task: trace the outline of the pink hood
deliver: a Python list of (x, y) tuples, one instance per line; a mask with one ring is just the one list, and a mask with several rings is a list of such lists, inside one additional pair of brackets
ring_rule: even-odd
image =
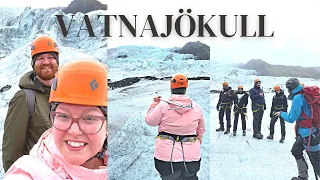
[(187, 96), (183, 95), (172, 95), (168, 100), (175, 103), (180, 104), (178, 105), (189, 106), (186, 108), (182, 108), (176, 105), (172, 104), (168, 104), (170, 108), (171, 108), (177, 112), (177, 113), (182, 114), (186, 112), (191, 110), (192, 109), (188, 107), (192, 107), (192, 103), (191, 98), (190, 100)]
[[(43, 134), (36, 145), (32, 149), (30, 152), (30, 155), (26, 155), (20, 158), (13, 164), (5, 175), (3, 179), (9, 179), (24, 178), (31, 177), (31, 179), (64, 179), (69, 178), (69, 180), (87, 179), (102, 180), (100, 179), (107, 180), (107, 166), (101, 166), (100, 169), (96, 169), (94, 170), (85, 168), (81, 166), (71, 165), (65, 160), (63, 156), (54, 143), (52, 134), (50, 129)], [(107, 164), (107, 152), (105, 155), (105, 164)]]

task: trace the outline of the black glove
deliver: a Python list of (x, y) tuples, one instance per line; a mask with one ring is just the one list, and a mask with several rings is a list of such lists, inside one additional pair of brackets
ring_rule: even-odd
[(270, 118), (272, 118), (275, 111), (273, 107), (271, 107), (270, 116)]
[(266, 110), (266, 106), (264, 106), (264, 110)]
[(218, 112), (219, 110), (219, 106), (217, 104), (216, 108)]

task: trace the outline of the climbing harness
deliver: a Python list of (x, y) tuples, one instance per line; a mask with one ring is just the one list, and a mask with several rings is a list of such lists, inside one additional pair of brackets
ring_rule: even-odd
[(221, 102), (220, 106), (222, 106), (220, 107), (226, 111), (226, 109), (230, 109), (231, 111), (231, 103), (229, 102)]
[(232, 116), (232, 120), (236, 113), (237, 113), (245, 115), (247, 121), (248, 118), (247, 113), (246, 113), (243, 111), (241, 110), (248, 108), (244, 106), (240, 108), (239, 106), (238, 108), (238, 104), (235, 104), (236, 108), (237, 107)]
[(254, 113), (260, 110), (264, 110), (264, 105), (262, 105), (255, 103), (256, 107), (257, 106), (259, 107), (255, 110), (252, 110), (253, 114)]
[(178, 135), (172, 134), (165, 132), (159, 132), (159, 134), (155, 137), (158, 138), (159, 138), (163, 140), (167, 139), (173, 141), (172, 151), (171, 152), (170, 159), (170, 163), (172, 174), (174, 174), (175, 173), (173, 168), (172, 159), (174, 148), (176, 142), (180, 142), (181, 147), (182, 151), (183, 162), (186, 172), (189, 173), (189, 172), (186, 166), (184, 154), (183, 142), (196, 142), (197, 138), (196, 135)]

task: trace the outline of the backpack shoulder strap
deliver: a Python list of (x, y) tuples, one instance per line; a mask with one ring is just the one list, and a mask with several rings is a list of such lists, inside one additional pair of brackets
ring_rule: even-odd
[[(33, 90), (29, 89), (23, 89), (23, 91), (24, 91), (26, 95), (28, 108), (29, 116), (29, 124), (32, 119), (32, 116), (34, 111), (35, 99), (35, 92)], [(24, 142), (24, 153), (27, 153), (27, 143), (28, 135), (28, 131), (27, 129), (26, 134)]]
[(26, 95), (28, 108), (29, 114), (29, 121), (31, 121), (34, 110), (35, 100), (35, 92), (33, 90), (29, 89), (23, 89), (23, 91), (24, 91)]

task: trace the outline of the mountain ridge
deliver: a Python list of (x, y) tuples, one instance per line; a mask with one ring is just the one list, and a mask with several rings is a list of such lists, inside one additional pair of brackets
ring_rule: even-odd
[(309, 78), (320, 79), (320, 67), (303, 67), (299, 66), (283, 65), (278, 65), (270, 64), (260, 59), (252, 59), (247, 63), (243, 65), (239, 64), (238, 67), (242, 69), (253, 70), (255, 70), (259, 76), (265, 76), (284, 77), (292, 77)]

